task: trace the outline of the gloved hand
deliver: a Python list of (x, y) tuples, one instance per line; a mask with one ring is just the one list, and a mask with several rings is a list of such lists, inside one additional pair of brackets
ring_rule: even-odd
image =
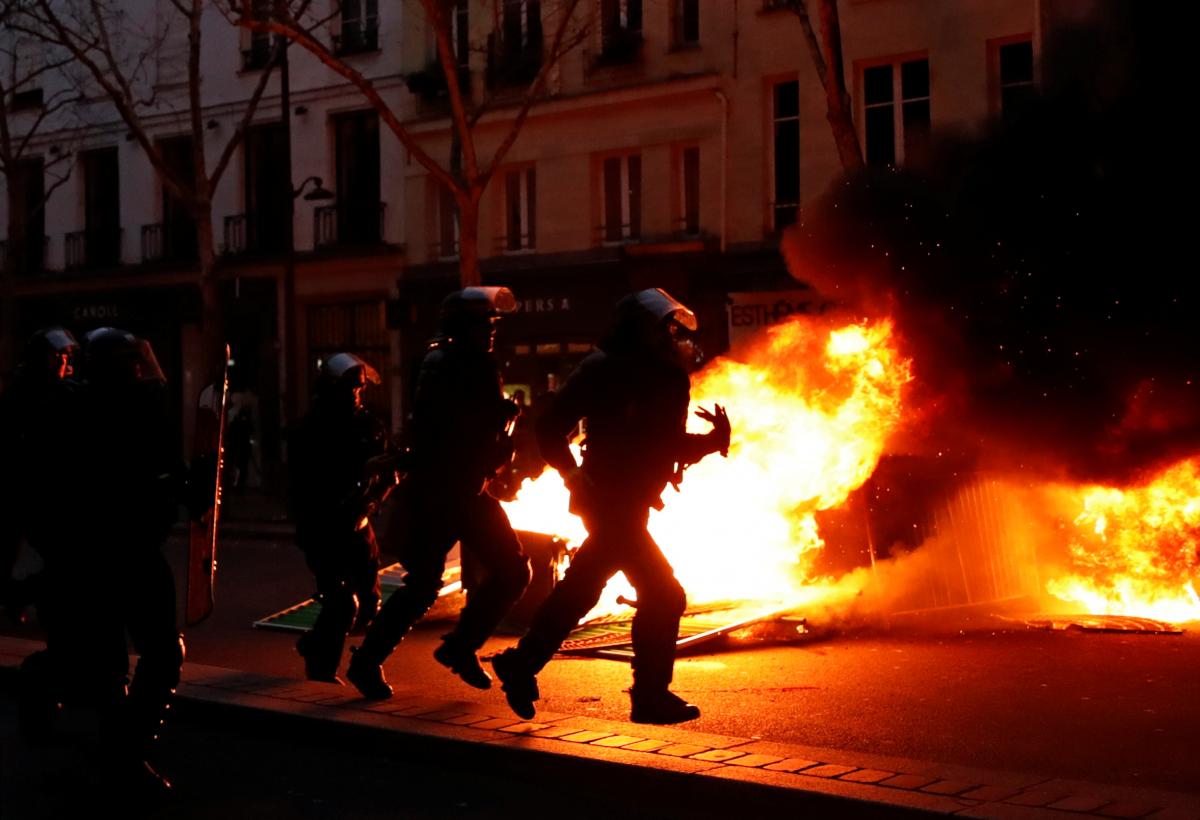
[(713, 425), (713, 430), (708, 434), (712, 447), (712, 451), (719, 451), (722, 455), (727, 457), (731, 438), (731, 425), (726, 411), (720, 404), (714, 404), (714, 409), (710, 411), (700, 407), (694, 414)]

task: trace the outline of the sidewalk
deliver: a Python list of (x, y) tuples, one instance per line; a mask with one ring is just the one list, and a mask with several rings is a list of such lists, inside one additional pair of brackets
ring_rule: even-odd
[[(1165, 820), (1200, 817), (1200, 796), (1055, 779), (689, 731), (683, 728), (649, 726), (541, 711), (532, 723), (465, 700), (436, 701), (399, 686), (393, 699), (382, 702), (364, 701), (353, 688), (259, 675), (186, 663), (179, 692), (181, 708), (211, 721), (264, 722), (293, 721), (344, 733), (365, 732), (413, 749), (484, 757), (496, 767), (550, 767), (563, 777), (601, 778), (721, 800), (743, 799), (820, 816), (920, 814), (989, 818), (1147, 817)], [(41, 647), (36, 642), (0, 637), (0, 674), (9, 680), (23, 656)]]

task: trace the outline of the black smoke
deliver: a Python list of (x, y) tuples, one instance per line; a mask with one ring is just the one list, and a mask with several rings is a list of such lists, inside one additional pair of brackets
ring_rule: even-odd
[(854, 310), (895, 315), (915, 361), (921, 425), (909, 446), (1005, 461), (1006, 465), (1064, 471), (1077, 478), (1122, 480), (1161, 461), (1200, 451), (1200, 321), (1197, 310), (1195, 131), (1189, 125), (1196, 72), (1183, 64), (1185, 26), (1172, 26), (1153, 4), (1112, 2), (1087, 25), (1058, 28), (1048, 37), (1042, 60), (1042, 95), (1016, 123), (994, 125), (983, 137), (942, 139), (919, 169), (869, 171), (837, 184), (784, 241), (792, 274)]

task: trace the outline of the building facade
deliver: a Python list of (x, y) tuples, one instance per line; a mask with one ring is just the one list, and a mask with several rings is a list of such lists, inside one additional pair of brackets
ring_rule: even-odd
[[(780, 0), (580, 0), (572, 26), (580, 41), (550, 68), (546, 97), (535, 105), (481, 201), (479, 243), (484, 281), (512, 287), (522, 309), (506, 323), (498, 343), (507, 381), (533, 397), (553, 387), (601, 336), (615, 300), (632, 289), (661, 285), (700, 313), (704, 347), (719, 352), (744, 333), (817, 303), (801, 271), (787, 271), (778, 252), (779, 235), (838, 179), (841, 171), (820, 84), (796, 13)], [(415, 364), (436, 324), (437, 303), (458, 281), (458, 224), (453, 202), (350, 84), (299, 46), (288, 48), (288, 101), (284, 102), (270, 37), (234, 26), (213, 7), (203, 16), (202, 93), (206, 151), (214, 159), (235, 131), (261, 72), (273, 72), (248, 130), (214, 192), (213, 209), (225, 321), (233, 349), (235, 388), (255, 414), (264, 464), (279, 462), (285, 426), (299, 414), (321, 357), (346, 348), (366, 356), (387, 378), (376, 405), (399, 428)], [(81, 331), (101, 325), (123, 326), (152, 338), (177, 389), (184, 439), (201, 375), (192, 370), (198, 339), (194, 230), (127, 127), (99, 96), (32, 137), (20, 173), (1, 178), (0, 217), (10, 254), (23, 247), (14, 278), (21, 335), (53, 322)], [(968, 132), (1016, 111), (1035, 87), (1040, 9), (1037, 0), (843, 0), (839, 3), (846, 77), (867, 163), (896, 166), (919, 161), (937, 132)], [(396, 118), (430, 155), (449, 164), (452, 126), (431, 29), (417, 1), (344, 0), (317, 31), (340, 61), (367, 77)], [(471, 108), (487, 105), (474, 130), (480, 157), (490, 158), (546, 55), (542, 50), (562, 8), (553, 0), (460, 0), (449, 24)], [(187, 162), (186, 89), (179, 77), (180, 31), (162, 23), (174, 6), (156, 3), (155, 31), (164, 32), (154, 78), (155, 106), (142, 116), (170, 162)], [(12, 129), (29, 128), (59, 82), (48, 72), (8, 111)], [(52, 164), (71, 173), (47, 198), (55, 179)]]
[[(779, 235), (840, 177), (841, 168), (826, 113), (825, 98), (796, 13), (776, 0), (587, 0), (576, 7), (581, 41), (549, 70), (549, 98), (534, 108), (481, 203), (479, 243), (484, 281), (512, 286), (522, 310), (505, 324), (500, 340), (509, 380), (539, 394), (565, 375), (602, 332), (615, 299), (633, 289), (662, 285), (700, 312), (704, 347), (717, 352), (754, 328), (815, 305), (821, 297), (804, 289), (804, 271), (787, 271), (778, 252)], [(839, 4), (847, 84), (866, 161), (883, 166), (918, 162), (936, 132), (969, 132), (1016, 110), (1034, 86), (1037, 3), (990, 0), (968, 4), (928, 0), (844, 0)], [(455, 25), (456, 49), (475, 104), (489, 107), (476, 129), (479, 155), (490, 158), (516, 110), (520, 92), (543, 57), (527, 40), (553, 30), (561, 6), (550, 1), (514, 0), (500, 3), (460, 3)], [(407, 264), (400, 284), (416, 328), (406, 350), (430, 330), (434, 294), (446, 291), (456, 276), (454, 205), (427, 170), (411, 160), (406, 163)], [(437, 94), (416, 95), (408, 126), (434, 157), (448, 157), (452, 125)], [(409, 75), (436, 69), (433, 32), (415, 14), (406, 27), (402, 61)]]

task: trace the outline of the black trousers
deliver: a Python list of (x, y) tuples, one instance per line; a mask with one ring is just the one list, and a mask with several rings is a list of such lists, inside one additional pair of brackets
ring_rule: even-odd
[(524, 591), (530, 580), (529, 561), (499, 502), (487, 494), (448, 490), (439, 482), (412, 477), (401, 486), (397, 503), (404, 505), (397, 530), (397, 552), (406, 572), (403, 586), (393, 593), (368, 631), (359, 653), (372, 662), (382, 663), (409, 630), (433, 605), (441, 588), (446, 556), (457, 541), (482, 571), (480, 583), (471, 590), (456, 626), (445, 639), (468, 651), (478, 650)]
[(373, 530), (369, 524), (359, 529), (308, 526), (298, 530), (297, 540), (305, 554), (307, 565), (313, 573), (321, 603), (321, 610), (311, 630), (302, 639), (302, 649), (310, 676), (333, 678), (339, 665), (347, 636), (357, 620), (368, 623), (378, 610), (380, 598), (378, 578), (379, 550)]
[(646, 529), (649, 510), (643, 505), (607, 505), (603, 511), (584, 516), (589, 536), (576, 553), (565, 575), (539, 609), (527, 634), (520, 640), (516, 652), (521, 662), (536, 674), (546, 665), (578, 622), (597, 602), (607, 582), (618, 572), (623, 572), (637, 592), (638, 605), (632, 626), (634, 687), (639, 691), (665, 691), (672, 678), (679, 621), (686, 607), (686, 596), (669, 563)]
[[(47, 652), (28, 663), (30, 676), (41, 680), (52, 699), (89, 702), (100, 708), (104, 733), (140, 754), (157, 734), (178, 686), (184, 654), (183, 643), (176, 622), (176, 592), (172, 572), (157, 544), (120, 544), (95, 540), (89, 553), (65, 560), (54, 554), (46, 556), (45, 594), (38, 608), (46, 629)], [(139, 659), (131, 679), (129, 675), (127, 635)]]

